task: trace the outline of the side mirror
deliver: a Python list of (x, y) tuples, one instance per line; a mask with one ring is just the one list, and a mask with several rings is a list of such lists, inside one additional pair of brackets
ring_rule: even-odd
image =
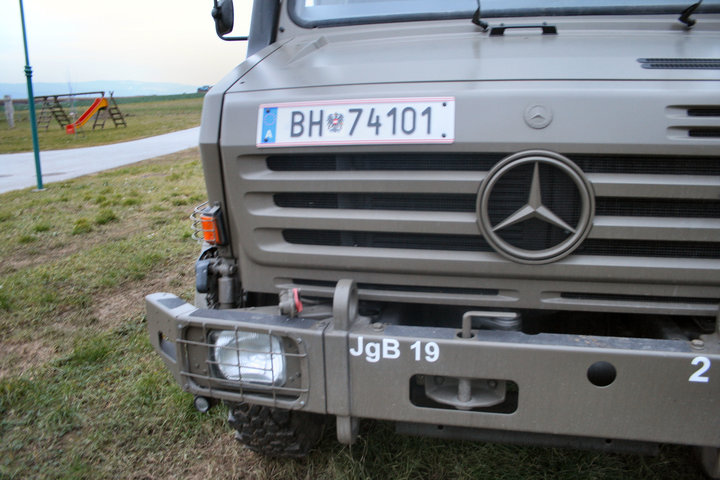
[(221, 38), (233, 30), (234, 18), (234, 9), (232, 0), (214, 0), (214, 6), (212, 10), (212, 17), (214, 18), (216, 31), (217, 35)]

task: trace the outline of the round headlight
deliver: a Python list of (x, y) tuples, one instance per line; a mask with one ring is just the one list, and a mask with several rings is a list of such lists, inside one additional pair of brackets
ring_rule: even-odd
[(211, 340), (214, 364), (218, 375), (228, 380), (241, 381), (245, 383), (252, 383), (275, 386), (284, 384), (286, 380), (286, 367), (283, 347), (279, 337), (260, 333), (224, 330), (212, 333)]

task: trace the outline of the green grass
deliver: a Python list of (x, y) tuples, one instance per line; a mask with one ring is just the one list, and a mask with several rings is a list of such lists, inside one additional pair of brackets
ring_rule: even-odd
[[(193, 94), (189, 95), (116, 98), (121, 112), (125, 115), (127, 126), (115, 128), (111, 120), (107, 120), (103, 129), (92, 129), (94, 117), (78, 130), (77, 135), (68, 135), (54, 119), (47, 129), (38, 129), (40, 151), (101, 145), (147, 137), (198, 126), (200, 122), (200, 117), (203, 95)], [(32, 138), (28, 112), (26, 108), (15, 108), (15, 128), (9, 129), (4, 114), (0, 117), (0, 153), (10, 153), (32, 151)], [(88, 102), (77, 102), (76, 107), (77, 117), (84, 112)], [(40, 114), (40, 104), (37, 104), (37, 114)], [(68, 104), (66, 112), (71, 111)]]
[(46, 191), (33, 193), (30, 189), (0, 195), (0, 478), (68, 478), (367, 479), (703, 479), (688, 448), (664, 447), (657, 457), (404, 437), (395, 435), (390, 423), (363, 421), (358, 442), (351, 448), (337, 444), (331, 427), (317, 450), (303, 460), (265, 459), (238, 446), (225, 422), (226, 410), (222, 405), (203, 415), (193, 410), (191, 396), (182, 392), (148, 342), (142, 296), (157, 291), (171, 291), (189, 300), (193, 294), (193, 264), (199, 248), (190, 238), (188, 210), (205, 199), (201, 169), (196, 149), (139, 164), (46, 187)]

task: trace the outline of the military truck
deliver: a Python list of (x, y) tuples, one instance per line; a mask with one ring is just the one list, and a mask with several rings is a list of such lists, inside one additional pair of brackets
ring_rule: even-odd
[[(200, 143), (208, 201), (193, 212), (194, 226), (203, 246), (196, 264), (196, 304), (166, 292), (147, 296), (147, 323), (152, 344), (201, 412), (222, 401), (240, 441), (264, 454), (298, 456), (312, 448), (330, 419), (340, 442), (352, 445), (361, 419), (391, 420), (402, 434), (644, 452), (665, 443), (698, 447), (706, 473), (720, 479), (720, 2), (653, 1), (423, 0), (265, 0), (254, 3), (246, 60), (212, 88), (204, 101)], [(232, 32), (232, 2), (216, 1), (213, 12), (219, 36)]]

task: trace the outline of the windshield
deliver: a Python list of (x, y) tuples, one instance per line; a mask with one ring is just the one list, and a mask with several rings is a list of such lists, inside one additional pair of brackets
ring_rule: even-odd
[[(332, 26), (348, 24), (459, 18), (471, 18), (478, 6), (477, 0), (290, 0), (290, 12), (294, 21), (304, 27)], [(680, 1), (675, 0), (501, 0), (482, 0), (482, 18), (535, 16), (633, 14), (679, 14), (686, 8), (693, 4), (695, 0)], [(720, 0), (705, 0), (695, 13), (720, 13)]]

